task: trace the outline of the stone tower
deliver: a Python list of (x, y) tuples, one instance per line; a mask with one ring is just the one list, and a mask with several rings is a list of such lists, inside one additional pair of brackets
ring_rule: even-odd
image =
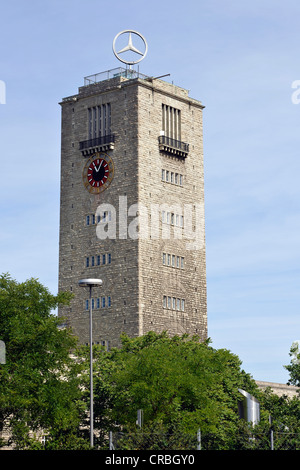
[(187, 333), (198, 336), (203, 341), (207, 336), (206, 279), (204, 213), (204, 183), (202, 117), (203, 104), (189, 97), (188, 91), (163, 80), (147, 77), (129, 69), (118, 68), (111, 71), (85, 78), (84, 86), (79, 87), (78, 94), (62, 99), (60, 235), (59, 256), (59, 291), (72, 291), (74, 297), (69, 307), (60, 308), (59, 313), (83, 343), (87, 343), (89, 336), (89, 308), (88, 291), (77, 286), (80, 278), (100, 278), (103, 282), (102, 287), (93, 289), (93, 342), (117, 347), (122, 331), (132, 337), (142, 335), (150, 331), (168, 331), (170, 335)]

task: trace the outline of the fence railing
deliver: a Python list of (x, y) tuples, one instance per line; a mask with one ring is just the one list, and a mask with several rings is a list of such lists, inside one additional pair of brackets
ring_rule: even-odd
[(276, 432), (272, 431), (253, 436), (240, 436), (232, 447), (228, 446), (228, 442), (222, 445), (217, 435), (201, 435), (200, 429), (196, 434), (175, 433), (177, 434), (155, 433), (147, 433), (140, 431), (135, 433), (121, 432), (111, 432), (109, 436), (109, 450), (185, 450), (189, 451), (198, 450), (220, 450), (224, 449), (231, 450), (300, 450), (300, 433)]

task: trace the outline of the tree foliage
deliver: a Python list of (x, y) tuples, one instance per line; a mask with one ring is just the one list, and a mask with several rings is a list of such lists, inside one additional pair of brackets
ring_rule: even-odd
[(58, 434), (66, 436), (77, 432), (80, 418), (80, 404), (81, 396), (78, 386), (78, 369), (76, 363), (71, 359), (70, 352), (76, 345), (76, 339), (65, 329), (59, 329), (59, 319), (51, 313), (58, 305), (69, 301), (70, 295), (65, 293), (54, 296), (34, 278), (22, 283), (18, 283), (7, 275), (1, 275), (0, 280), (0, 338), (6, 345), (6, 364), (0, 367), (0, 427), (9, 422), (9, 429), (14, 445), (18, 448), (30, 447), (34, 441), (33, 436), (41, 431), (48, 436), (49, 442)]
[[(202, 444), (205, 449), (245, 449), (254, 447), (269, 449), (270, 414), (274, 431), (288, 430), (298, 434), (300, 414), (300, 398), (279, 397), (268, 390), (262, 394), (252, 377), (241, 369), (241, 361), (236, 355), (225, 349), (214, 349), (209, 341), (201, 343), (198, 337), (182, 336), (168, 337), (166, 332), (159, 334), (150, 332), (134, 339), (122, 334), (122, 347), (108, 351), (99, 346), (93, 346), (94, 368), (94, 408), (95, 448), (107, 449), (109, 432), (122, 432), (121, 444), (123, 449), (180, 449), (195, 448), (197, 431), (201, 430)], [(71, 294), (63, 293), (54, 296), (34, 278), (20, 284), (6, 275), (0, 276), (0, 340), (4, 341), (6, 348), (6, 364), (0, 364), (0, 433), (6, 423), (10, 434), (10, 442), (18, 449), (89, 449), (89, 347), (80, 345), (69, 330), (59, 328), (61, 320), (51, 312), (60, 304), (67, 304)], [(241, 399), (240, 388), (257, 397), (261, 405), (261, 423), (254, 428), (238, 417), (238, 404)], [(290, 374), (290, 383), (300, 386), (300, 352), (294, 348), (290, 351), (293, 358), (289, 366), (285, 366)], [(141, 430), (136, 426), (137, 412), (143, 410), (144, 421)], [(41, 435), (46, 436), (46, 443), (41, 444)], [(293, 445), (298, 446), (299, 439), (295, 436)]]
[[(257, 390), (255, 382), (245, 372), (240, 369), (241, 363), (237, 356), (224, 349), (216, 350), (211, 347), (208, 342), (200, 343), (198, 337), (178, 336), (169, 338), (166, 333), (158, 334), (151, 332), (143, 336), (133, 339), (123, 335), (121, 348), (99, 356), (96, 365), (96, 402), (98, 406), (98, 413), (102, 421), (108, 408), (111, 422), (118, 423), (121, 429), (131, 430), (136, 429), (137, 410), (142, 408), (144, 415), (144, 429), (148, 432), (157, 432), (191, 434), (195, 435), (200, 427), (203, 434), (213, 436), (212, 439), (218, 439), (221, 447), (230, 448), (240, 422), (238, 416), (238, 403), (241, 398), (238, 388), (245, 388), (249, 391)], [(111, 398), (106, 410), (100, 405), (107, 402), (107, 396)]]

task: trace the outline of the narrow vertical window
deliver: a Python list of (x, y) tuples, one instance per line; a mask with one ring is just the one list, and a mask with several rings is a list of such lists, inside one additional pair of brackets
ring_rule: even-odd
[(98, 136), (101, 137), (102, 135), (102, 109), (100, 105), (98, 108)]
[(167, 306), (167, 297), (165, 296), (163, 296), (163, 308), (166, 308)]
[(89, 257), (86, 257), (86, 267), (89, 267)]
[(95, 264), (95, 259), (93, 255), (91, 258), (91, 266), (94, 266)]
[(88, 110), (88, 139), (92, 139), (92, 110), (90, 107)]
[(97, 264), (99, 267), (100, 263), (100, 255), (97, 255)]
[(107, 306), (110, 307), (111, 307), (111, 296), (108, 296), (107, 299)]
[(102, 264), (105, 265), (106, 263), (106, 256), (104, 253), (102, 256)]
[(181, 310), (184, 311), (185, 311), (185, 301), (183, 298), (181, 301)]
[(92, 138), (96, 138), (97, 136), (97, 108), (95, 107), (93, 107), (93, 131)]
[(90, 222), (90, 217), (88, 214), (86, 217), (86, 225), (89, 226)]
[(111, 255), (109, 252), (108, 257), (108, 264), (111, 264)]
[(102, 307), (104, 308), (106, 304), (105, 299), (106, 301), (105, 297), (102, 297)]
[(103, 109), (103, 123), (104, 135), (108, 134), (107, 133), (107, 122), (106, 107), (104, 104)]
[(109, 102), (107, 105), (107, 135), (110, 135), (111, 131), (111, 106)]

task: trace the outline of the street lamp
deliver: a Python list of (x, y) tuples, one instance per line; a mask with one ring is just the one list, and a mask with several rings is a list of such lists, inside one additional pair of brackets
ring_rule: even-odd
[(92, 448), (94, 446), (94, 442), (93, 419), (93, 364), (92, 341), (92, 287), (98, 287), (102, 285), (102, 279), (83, 279), (79, 281), (79, 286), (84, 287), (89, 287), (90, 294), (89, 299), (90, 308), (89, 309), (89, 329), (90, 351), (90, 444)]

